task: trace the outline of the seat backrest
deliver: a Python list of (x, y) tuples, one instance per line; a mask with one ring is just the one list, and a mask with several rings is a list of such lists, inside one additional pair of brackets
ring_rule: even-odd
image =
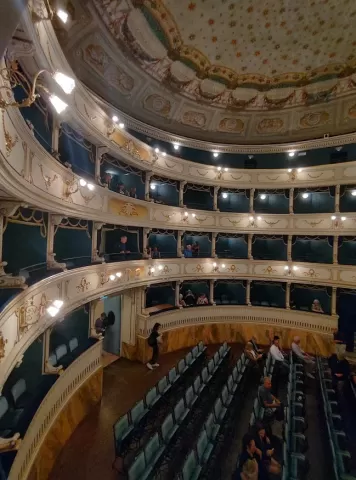
[(190, 480), (192, 477), (197, 465), (197, 461), (193, 449), (188, 455), (184, 463), (182, 471), (182, 479), (185, 480)]
[(201, 353), (204, 349), (204, 345), (202, 341), (201, 340), (198, 344), (198, 348)]
[(192, 353), (190, 352), (186, 355), (185, 359), (186, 365), (190, 365), (192, 363), (193, 359)]
[(166, 376), (162, 378), (161, 378), (158, 383), (158, 392), (162, 394), (167, 387), (168, 383), (167, 381), (167, 377)]
[(238, 376), (238, 370), (237, 366), (235, 366), (232, 371), (232, 375), (234, 382), (237, 382)]
[(190, 407), (194, 399), (194, 394), (193, 389), (191, 386), (186, 390), (185, 394), (186, 404), (189, 408)]
[(214, 368), (215, 368), (213, 359), (211, 359), (210, 361), (209, 359), (208, 366), (208, 370), (210, 374), (212, 374), (214, 370)]
[(174, 383), (174, 382), (177, 377), (177, 373), (175, 367), (173, 367), (169, 372), (168, 374), (168, 378), (170, 383)]
[(11, 393), (15, 404), (21, 395), (26, 392), (27, 388), (26, 387), (26, 383), (25, 379), (21, 378), (15, 383), (11, 389)]
[(243, 352), (241, 356), (241, 361), (243, 366), (246, 361), (246, 356), (244, 352)]
[(120, 418), (114, 425), (114, 431), (115, 443), (120, 442), (124, 434), (128, 428), (129, 426), (129, 421), (128, 414), (126, 414)]
[(258, 416), (258, 414), (260, 406), (258, 398), (257, 397), (254, 401), (253, 410), (255, 414), (255, 416)]
[(179, 374), (182, 374), (185, 368), (185, 361), (186, 360), (182, 359), (178, 362), (177, 369)]
[(174, 408), (174, 416), (176, 421), (178, 421), (184, 413), (185, 412), (185, 408), (183, 399), (180, 399), (179, 401)]
[(144, 411), (145, 409), (143, 400), (140, 400), (131, 410), (131, 419), (133, 424), (134, 424), (138, 421), (140, 416)]
[(157, 391), (156, 387), (152, 387), (147, 393), (145, 398), (146, 404), (147, 407), (151, 407), (152, 404), (155, 399), (156, 399), (157, 395)]
[(208, 379), (208, 371), (206, 367), (204, 368), (203, 369), (201, 373), (201, 377), (203, 382), (206, 383)]
[(168, 414), (162, 424), (161, 429), (162, 435), (162, 439), (165, 440), (168, 436), (169, 433), (172, 429), (174, 425), (173, 417), (172, 414)]
[(199, 353), (199, 350), (197, 346), (195, 346), (192, 350), (192, 355), (195, 359), (198, 355)]
[(0, 399), (0, 420), (3, 417), (8, 410), (9, 408), (8, 402), (6, 398), (7, 397), (1, 396)]
[(205, 430), (202, 430), (199, 436), (197, 443), (197, 450), (198, 458), (201, 462), (201, 460), (204, 454), (204, 452), (208, 444), (208, 440), (207, 435)]
[(160, 438), (158, 433), (156, 432), (150, 439), (147, 443), (144, 450), (146, 463), (147, 464), (151, 463), (152, 460), (158, 451), (160, 447)]
[(57, 364), (57, 359), (55, 353), (53, 353), (49, 355), (48, 360), (48, 364), (52, 366), (56, 366)]
[(143, 476), (145, 472), (146, 466), (144, 451), (142, 451), (136, 458), (131, 466), (128, 471), (128, 479), (131, 480), (140, 480)]
[(230, 392), (232, 392), (234, 384), (232, 375), (231, 374), (228, 378), (227, 383), (228, 388)]
[(69, 344), (69, 348), (70, 352), (73, 352), (79, 345), (79, 343), (77, 337), (74, 337), (70, 339)]
[(214, 424), (214, 417), (213, 413), (210, 413), (206, 421), (205, 422), (204, 426), (206, 431), (208, 435), (209, 436)]
[(61, 344), (55, 349), (55, 353), (58, 361), (67, 354), (67, 346), (65, 344)]
[(217, 351), (214, 355), (213, 360), (214, 360), (214, 364), (217, 365), (219, 364), (220, 358), (219, 354)]
[(219, 398), (215, 401), (214, 406), (214, 410), (215, 418), (219, 418), (220, 413), (222, 410), (222, 404), (220, 398)]
[(226, 403), (228, 399), (228, 393), (227, 388), (228, 387), (224, 386), (221, 393), (221, 398), (223, 403), (226, 404)]
[(241, 357), (237, 362), (236, 366), (239, 373), (241, 370), (242, 366)]
[(193, 386), (195, 393), (198, 393), (201, 385), (201, 380), (199, 376), (197, 376), (194, 381)]
[(225, 341), (222, 346), (223, 348), (224, 353), (226, 350), (227, 352), (228, 346), (226, 341)]

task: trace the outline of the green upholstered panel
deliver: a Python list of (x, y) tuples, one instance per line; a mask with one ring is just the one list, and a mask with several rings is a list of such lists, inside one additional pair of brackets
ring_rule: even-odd
[(65, 316), (63, 321), (57, 322), (52, 330), (50, 337), (50, 352), (54, 351), (56, 347), (64, 343), (68, 345), (68, 341), (72, 338), (77, 337), (80, 346), (86, 345), (88, 343), (89, 329), (89, 314), (83, 307), (74, 311)]
[(183, 200), (185, 205), (189, 208), (194, 208), (204, 210), (213, 210), (213, 198), (212, 191), (204, 191), (194, 190), (188, 187), (187, 187), (184, 192)]
[(326, 288), (322, 287), (319, 289), (314, 288), (311, 286), (292, 284), (290, 297), (291, 309), (294, 305), (296, 309), (306, 310), (311, 311), (312, 304), (315, 299), (319, 300), (324, 313), (330, 314), (331, 310), (331, 292)]
[[(277, 307), (281, 308), (285, 308), (285, 284), (281, 283), (264, 282), (252, 281), (251, 284), (251, 290), (250, 297), (251, 303), (257, 305)], [(266, 305), (263, 304), (266, 303)]]
[[(284, 192), (280, 194), (266, 192), (257, 190), (255, 194), (254, 203), (254, 209), (256, 213), (266, 213), (287, 214), (289, 211), (289, 201), (288, 197)], [(263, 199), (261, 198), (261, 194), (265, 194), (267, 198)]]
[(107, 230), (105, 234), (106, 238), (106, 242), (105, 253), (119, 253), (120, 244), (120, 240), (122, 236), (127, 236), (127, 249), (133, 253), (142, 252), (142, 229), (138, 229), (132, 228), (128, 229), (118, 228), (113, 230)]
[(248, 255), (248, 248), (247, 243), (245, 237), (238, 237), (236, 238), (232, 237), (218, 236), (216, 243), (216, 253), (219, 258), (237, 258), (246, 259)]
[(155, 189), (150, 188), (150, 197), (158, 203), (160, 203), (172, 206), (179, 206), (179, 193), (176, 185), (172, 185), (168, 183), (164, 183), (160, 181), (156, 181), (152, 180), (150, 185), (154, 185)]
[(304, 261), (318, 263), (332, 263), (332, 247), (333, 237), (326, 238), (316, 239), (306, 239), (295, 237), (293, 237), (292, 252), (292, 257), (293, 261)]
[(338, 261), (339, 264), (350, 265), (356, 265), (356, 238), (352, 237), (342, 237), (339, 238)]
[(171, 258), (177, 256), (177, 243), (176, 236), (172, 234), (173, 235), (167, 234), (159, 234), (151, 233), (148, 239), (148, 243), (151, 248), (158, 247), (162, 259), (163, 258)]
[(5, 268), (6, 272), (11, 273), (16, 273), (21, 269), (33, 265), (46, 262), (46, 255), (47, 239), (43, 236), (46, 232), (43, 227), (28, 223), (28, 224), (13, 223), (8, 221), (3, 237), (3, 260), (9, 263)]
[(309, 192), (308, 191), (309, 195), (306, 199), (302, 197), (302, 190), (295, 195), (294, 202), (294, 213), (330, 213), (334, 212), (334, 196), (332, 196), (327, 192)]
[(173, 307), (175, 304), (175, 288), (171, 284), (167, 285), (153, 285), (146, 289), (146, 307), (151, 307), (160, 304), (171, 304)]
[(56, 232), (54, 238), (54, 251), (56, 254), (56, 261), (62, 261), (65, 259), (76, 257), (91, 257), (91, 242), (92, 242), (87, 229), (83, 229), (65, 228), (59, 227)]
[(249, 197), (247, 193), (226, 192), (228, 197), (226, 199), (221, 195), (225, 192), (221, 189), (218, 199), (218, 207), (220, 211), (240, 213), (249, 213)]
[(356, 188), (349, 189), (345, 188), (347, 187), (341, 186), (340, 193), (340, 202), (339, 204), (340, 212), (356, 212), (356, 196), (352, 196), (352, 191), (356, 190)]
[(272, 260), (287, 260), (287, 246), (284, 239), (275, 238), (277, 239), (262, 238), (254, 235), (252, 245), (252, 254), (253, 258), (257, 260), (261, 259)]
[[(19, 109), (20, 112), (25, 120), (33, 125), (33, 132), (35, 137), (42, 146), (44, 148), (51, 153), (52, 149), (52, 125), (53, 127), (52, 113), (43, 100), (39, 99), (29, 107)], [(20, 85), (14, 89), (14, 94), (17, 101), (21, 101), (27, 96)]]
[(129, 192), (131, 188), (136, 188), (136, 196), (140, 199), (144, 200), (145, 188), (143, 178), (141, 172), (130, 171), (126, 171), (125, 169), (115, 165), (105, 162), (101, 167), (101, 176), (103, 181), (108, 182), (109, 180), (109, 188), (114, 191), (118, 191), (120, 183), (124, 185), (125, 190)]
[(242, 305), (246, 303), (246, 289), (244, 285), (243, 281), (239, 282), (217, 281), (214, 286), (214, 301), (218, 304), (237, 304)]
[(211, 242), (209, 234), (203, 235), (194, 235), (184, 234), (184, 236), (182, 242), (183, 247), (185, 247), (190, 244), (191, 245), (196, 242), (200, 245), (199, 257), (205, 258), (206, 257), (211, 257)]
[(67, 124), (63, 123), (60, 131), (59, 142), (59, 147), (58, 149), (61, 156), (61, 161), (64, 162), (66, 161), (70, 163), (74, 172), (89, 180), (94, 178), (95, 170), (95, 156), (92, 144), (75, 131)]

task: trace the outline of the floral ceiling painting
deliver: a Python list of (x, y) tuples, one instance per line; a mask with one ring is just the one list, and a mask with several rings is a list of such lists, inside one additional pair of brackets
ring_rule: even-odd
[[(125, 75), (133, 79), (128, 90), (135, 96), (134, 79), (141, 70), (140, 107), (153, 113), (152, 99), (166, 107), (157, 111), (157, 117), (168, 119), (170, 128), (173, 133), (176, 125), (189, 125), (186, 112), (199, 112), (200, 121), (194, 121), (194, 128), (207, 131), (218, 130), (223, 136), (241, 134), (255, 142), (260, 130), (249, 131), (250, 125), (258, 125), (267, 112), (280, 123), (277, 113), (296, 111), (297, 115), (290, 114), (282, 130), (284, 135), (297, 134), (301, 138), (311, 138), (325, 126), (338, 133), (354, 130), (354, 116), (347, 113), (350, 109), (350, 99), (356, 92), (356, 7), (353, 0), (301, 0), (297, 2), (287, 2), (283, 0), (194, 0), (91, 0), (86, 7), (92, 17), (93, 37), (102, 38), (101, 48), (106, 48), (107, 66), (115, 63), (115, 56), (124, 56), (124, 64), (116, 59), (116, 64), (121, 78)], [(91, 52), (97, 52), (99, 48), (91, 36)], [(333, 113), (340, 110), (340, 102), (344, 113), (337, 120)], [(213, 117), (208, 111), (215, 111), (217, 116), (211, 123), (203, 120)], [(252, 122), (247, 122), (238, 115), (251, 114)], [(271, 136), (277, 134), (276, 129), (271, 129)], [(136, 118), (142, 115), (136, 107)], [(115, 43), (116, 54), (110, 51)], [(147, 92), (142, 87), (142, 83), (147, 84)], [(262, 113), (262, 119), (255, 118)]]

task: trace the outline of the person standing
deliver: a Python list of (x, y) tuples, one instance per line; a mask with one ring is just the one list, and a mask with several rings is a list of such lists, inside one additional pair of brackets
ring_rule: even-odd
[(159, 355), (159, 344), (162, 343), (162, 337), (160, 333), (159, 332), (159, 328), (162, 326), (158, 323), (155, 323), (155, 324), (147, 341), (148, 341), (148, 345), (152, 348), (152, 356), (151, 360), (147, 363), (147, 368), (151, 370), (152, 370), (160, 365), (157, 363)]

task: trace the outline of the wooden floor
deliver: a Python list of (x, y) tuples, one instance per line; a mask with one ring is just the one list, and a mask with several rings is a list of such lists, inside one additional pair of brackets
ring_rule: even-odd
[(162, 356), (160, 360), (160, 367), (150, 372), (145, 366), (138, 362), (132, 362), (125, 359), (120, 359), (111, 364), (104, 369), (104, 381), (102, 402), (97, 408), (76, 430), (66, 445), (56, 463), (50, 478), (52, 480), (117, 480), (118, 476), (112, 468), (112, 463), (114, 459), (113, 434), (112, 428), (114, 423), (121, 415), (125, 413), (164, 375), (185, 355), (190, 348)]

